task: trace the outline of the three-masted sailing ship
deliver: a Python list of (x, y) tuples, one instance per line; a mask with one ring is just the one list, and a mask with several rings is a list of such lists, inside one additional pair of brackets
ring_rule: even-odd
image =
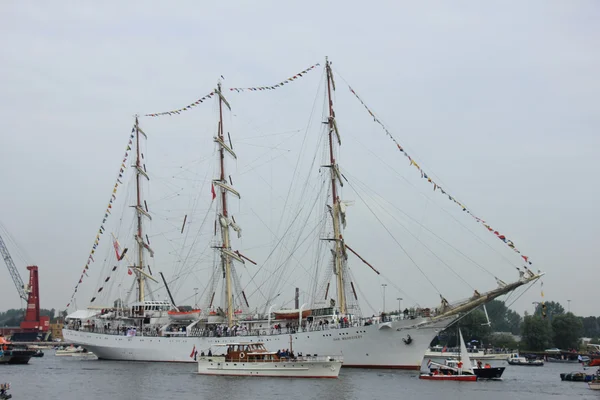
[[(361, 262), (371, 265), (345, 242), (344, 232), (346, 213), (345, 204), (340, 198), (340, 188), (343, 184), (341, 171), (335, 156), (341, 144), (341, 136), (336, 119), (333, 95), (335, 84), (330, 63), (325, 61), (327, 117), (324, 123), (328, 156), (327, 169), (330, 182), (327, 210), (331, 233), (323, 239), (330, 248), (335, 288), (328, 283), (323, 286), (325, 300), (335, 289), (336, 296), (327, 304), (306, 309), (278, 310), (261, 315), (252, 313), (235, 267), (253, 261), (232, 247), (233, 235), (241, 236), (241, 231), (229, 209), (229, 197), (241, 198), (226, 170), (227, 159), (237, 159), (228, 133), (225, 137), (223, 113), (231, 109), (219, 83), (214, 92), (219, 112), (219, 121), (214, 141), (217, 147), (218, 174), (212, 181), (212, 196), (216, 204), (215, 239), (211, 244), (217, 256), (216, 269), (209, 281), (207, 309), (190, 311), (178, 310), (169, 290), (169, 301), (160, 301), (146, 298), (146, 286), (158, 281), (147, 266), (146, 257), (154, 254), (144, 233), (144, 220), (151, 219), (141, 188), (142, 181), (148, 178), (140, 150), (140, 139), (146, 136), (137, 119), (134, 128), (136, 155), (134, 166), (136, 176), (135, 229), (136, 259), (127, 267), (135, 277), (137, 300), (127, 305), (97, 306), (75, 312), (68, 317), (68, 326), (62, 331), (65, 341), (83, 346), (101, 359), (174, 362), (193, 362), (197, 353), (214, 345), (238, 342), (242, 334), (244, 342), (268, 342), (271, 348), (285, 349), (293, 335), (295, 349), (306, 354), (343, 354), (345, 367), (391, 368), (418, 369), (433, 338), (442, 330), (454, 322), (458, 316), (541, 277), (531, 272), (509, 285), (498, 279), (498, 287), (488, 292), (476, 293), (466, 300), (452, 304), (442, 298), (441, 305), (416, 314), (365, 318), (361, 315), (355, 286), (350, 277), (348, 259), (356, 255)], [(126, 252), (114, 239), (117, 261), (123, 260)], [(224, 296), (216, 295), (220, 289)]]

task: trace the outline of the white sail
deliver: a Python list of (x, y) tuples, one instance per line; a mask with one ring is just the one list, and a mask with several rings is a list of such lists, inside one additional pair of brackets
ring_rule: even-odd
[(473, 374), (472, 363), (469, 357), (468, 351), (464, 341), (462, 333), (459, 328), (460, 344), (460, 354), (461, 362), (463, 363), (462, 370), (463, 374), (466, 373)]

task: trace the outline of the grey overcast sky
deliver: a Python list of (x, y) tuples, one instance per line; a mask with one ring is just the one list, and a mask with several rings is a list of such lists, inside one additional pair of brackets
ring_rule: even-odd
[[(161, 2), (153, 1), (55, 2), (5, 1), (0, 6), (0, 183), (0, 220), (18, 244), (8, 243), (24, 280), (26, 261), (40, 265), (42, 307), (64, 308), (81, 273), (106, 206), (135, 114), (179, 109), (210, 91), (221, 74), (226, 86), (259, 86), (278, 82), (330, 56), (337, 76), (338, 117), (344, 140), (340, 162), (350, 182), (367, 182), (424, 225), (450, 238), (472, 235), (463, 226), (448, 218), (448, 213), (493, 246), (486, 268), (506, 281), (517, 278), (515, 267), (501, 263), (497, 251), (517, 266), (521, 259), (426, 184), (349, 93), (343, 79), (352, 85), (417, 161), (463, 203), (513, 241), (544, 272), (544, 299), (558, 301), (580, 315), (598, 315), (599, 212), (600, 86), (600, 3), (576, 1), (372, 1), (303, 1)], [(267, 93), (228, 93), (234, 112), (228, 121), (239, 158), (233, 177), (244, 198), (239, 207), (245, 237), (242, 248), (259, 262), (267, 257), (278, 225), (277, 207), (292, 176), (304, 132), (324, 71), (320, 68), (284, 88)], [(178, 184), (170, 170), (213, 155), (214, 103), (174, 117), (146, 118), (141, 122), (148, 134), (147, 166), (163, 189), (150, 189), (150, 206), (159, 214), (177, 213), (168, 200), (177, 185), (195, 187), (189, 175)], [(387, 309), (401, 296), (410, 304), (437, 305), (439, 297), (408, 262), (388, 236), (375, 237), (368, 227), (369, 210), (358, 205), (350, 208), (347, 239), (394, 284), (387, 287)], [(405, 248), (450, 301), (470, 296), (473, 290), (446, 273), (413, 242)], [(352, 260), (369, 313), (382, 309), (381, 279)], [(454, 259), (447, 262), (480, 291), (495, 287), (495, 282), (485, 273)], [(21, 303), (6, 268), (0, 265), (0, 309), (19, 307)], [(99, 261), (92, 266), (77, 305), (83, 308), (103, 278)], [(205, 266), (192, 273), (179, 298), (187, 301), (194, 288), (206, 285)], [(539, 283), (511, 306), (521, 314), (541, 299)], [(170, 252), (164, 234), (152, 237), (159, 258)], [(209, 162), (195, 171), (202, 179), (215, 166)], [(246, 266), (241, 279), (253, 276), (252, 266)], [(397, 230), (400, 242), (414, 240)], [(345, 187), (346, 199), (360, 199)], [(455, 245), (469, 251), (468, 239)], [(209, 201), (209, 191), (204, 185), (202, 199)], [(415, 228), (418, 237), (427, 236), (423, 229)], [(481, 248), (474, 257), (484, 260)], [(371, 161), (360, 161), (370, 153)]]

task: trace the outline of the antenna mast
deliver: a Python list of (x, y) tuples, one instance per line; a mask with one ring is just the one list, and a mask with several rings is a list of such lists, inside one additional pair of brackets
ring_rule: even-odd
[(341, 231), (340, 201), (338, 193), (338, 183), (343, 186), (340, 178), (341, 174), (335, 160), (334, 153), (334, 133), (339, 147), (341, 140), (337, 127), (335, 119), (335, 112), (333, 108), (332, 89), (335, 91), (335, 84), (328, 59), (326, 56), (327, 90), (327, 94), (329, 110), (328, 127), (328, 135), (330, 162), (332, 193), (332, 207), (331, 212), (333, 220), (333, 230), (335, 247), (333, 252), (334, 272), (336, 278), (338, 301), (339, 310), (341, 314), (346, 314), (347, 310), (344, 283), (344, 263), (347, 257), (345, 250), (344, 240)]

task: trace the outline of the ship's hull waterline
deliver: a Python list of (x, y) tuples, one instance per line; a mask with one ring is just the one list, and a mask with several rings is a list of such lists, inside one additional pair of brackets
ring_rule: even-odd
[(344, 357), (343, 367), (372, 368), (389, 368), (419, 370), (425, 353), (434, 337), (456, 318), (454, 316), (439, 320), (401, 320), (365, 326), (332, 329), (273, 335), (221, 337), (198, 337), (188, 336), (172, 337), (138, 336), (131, 337), (63, 329), (64, 341), (82, 346), (97, 355), (98, 359), (113, 360), (155, 362), (196, 362), (190, 356), (195, 348), (198, 352), (207, 351), (212, 345), (234, 342), (242, 339), (246, 342), (261, 342), (273, 349), (290, 349), (290, 335), (294, 352), (314, 355), (339, 354)]

